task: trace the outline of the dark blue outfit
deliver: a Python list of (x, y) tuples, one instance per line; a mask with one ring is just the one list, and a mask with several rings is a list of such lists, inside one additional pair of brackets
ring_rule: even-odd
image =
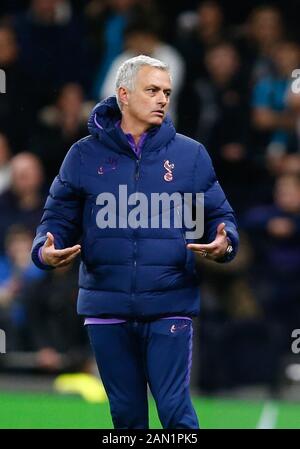
[[(198, 428), (198, 422), (189, 397), (189, 374), (191, 362), (191, 343), (192, 323), (190, 318), (199, 314), (199, 292), (196, 274), (194, 253), (186, 248), (184, 229), (176, 228), (131, 227), (99, 228), (96, 221), (103, 205), (97, 204), (97, 196), (103, 192), (111, 192), (118, 201), (119, 195), (119, 185), (126, 185), (128, 196), (141, 191), (150, 200), (151, 193), (190, 193), (205, 192), (205, 216), (203, 242), (212, 242), (215, 238), (218, 224), (224, 221), (234, 251), (221, 261), (230, 261), (237, 251), (238, 237), (234, 215), (217, 180), (209, 157), (204, 147), (195, 141), (177, 133), (169, 117), (164, 120), (161, 126), (151, 128), (144, 139), (140, 157), (133, 152), (130, 143), (120, 127), (116, 125), (121, 117), (115, 97), (109, 97), (94, 108), (89, 121), (90, 136), (75, 143), (68, 153), (56, 178), (51, 186), (44, 213), (33, 244), (32, 255), (34, 262), (45, 269), (38, 256), (39, 249), (46, 240), (46, 232), (50, 231), (55, 236), (56, 248), (63, 248), (73, 245), (81, 238), (82, 256), (79, 279), (78, 314), (88, 317), (126, 319), (124, 324), (88, 325), (89, 336), (94, 349), (100, 373), (109, 398), (114, 425), (118, 428), (144, 428), (148, 427), (147, 408), (147, 381), (156, 401), (160, 418), (164, 427), (179, 428)], [(166, 162), (173, 167), (171, 175), (166, 177)], [(116, 218), (121, 218), (123, 211), (117, 207)], [(186, 317), (183, 319), (163, 319), (168, 317)]]
[(90, 339), (93, 347), (101, 378), (109, 398), (111, 414), (115, 428), (134, 428), (147, 429), (148, 425), (147, 383), (156, 402), (158, 413), (163, 428), (199, 428), (197, 416), (192, 405), (189, 393), (189, 386), (192, 351), (192, 321), (187, 319), (179, 319), (165, 320), (161, 319), (146, 323), (135, 321), (129, 321), (123, 324), (88, 325), (88, 330)]

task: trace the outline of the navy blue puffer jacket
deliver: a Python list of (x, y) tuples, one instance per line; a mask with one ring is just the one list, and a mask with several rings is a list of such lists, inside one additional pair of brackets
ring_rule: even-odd
[[(199, 292), (195, 269), (194, 253), (186, 247), (186, 241), (184, 231), (174, 226), (168, 229), (139, 227), (135, 229), (129, 227), (100, 229), (97, 223), (97, 215), (103, 206), (96, 203), (97, 197), (101, 192), (110, 192), (118, 199), (119, 185), (127, 186), (128, 196), (137, 192), (143, 192), (150, 201), (151, 192), (184, 193), (204, 192), (205, 198), (205, 217), (203, 242), (214, 241), (218, 224), (224, 222), (234, 250), (225, 262), (232, 259), (237, 251), (238, 237), (234, 215), (217, 180), (210, 159), (203, 145), (185, 136), (177, 134), (168, 115), (160, 126), (150, 129), (143, 145), (140, 160), (133, 152), (124, 133), (116, 124), (121, 118), (115, 97), (109, 97), (94, 108), (88, 123), (90, 135), (74, 144), (66, 156), (59, 173), (53, 182), (46, 202), (43, 216), (33, 243), (32, 258), (38, 267), (47, 268), (39, 262), (38, 251), (45, 241), (47, 230), (54, 235), (56, 248), (69, 247), (81, 241), (82, 249), (79, 279), (78, 313), (85, 316), (122, 317), (142, 320), (174, 315), (195, 316), (199, 311)], [(165, 161), (173, 166), (170, 178), (166, 177)]]

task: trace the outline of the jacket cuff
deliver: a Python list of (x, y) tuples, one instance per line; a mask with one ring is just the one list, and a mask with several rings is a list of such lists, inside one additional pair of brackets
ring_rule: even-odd
[(217, 259), (216, 258), (216, 262), (221, 263), (227, 263), (231, 261), (235, 258), (238, 248), (238, 244), (234, 238), (227, 232), (227, 235), (228, 245), (231, 246), (232, 250), (225, 253), (221, 258)]
[(44, 243), (45, 242), (41, 242), (37, 244), (36, 244), (31, 253), (31, 257), (34, 264), (39, 268), (43, 270), (51, 270), (55, 268), (55, 267), (48, 265), (44, 263), (41, 256), (40, 251)]

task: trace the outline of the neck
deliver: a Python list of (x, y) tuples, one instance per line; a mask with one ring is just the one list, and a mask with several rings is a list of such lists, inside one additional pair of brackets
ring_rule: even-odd
[(136, 144), (137, 145), (143, 133), (144, 133), (149, 129), (149, 125), (147, 125), (143, 123), (136, 123), (136, 121), (134, 121), (129, 117), (124, 117), (124, 115), (122, 115), (121, 123), (120, 125), (123, 132), (127, 134), (130, 133), (133, 137), (134, 140)]

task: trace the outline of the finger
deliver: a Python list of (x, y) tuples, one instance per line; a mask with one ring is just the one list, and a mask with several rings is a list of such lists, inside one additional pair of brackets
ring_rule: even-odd
[(221, 257), (222, 257), (223, 253), (221, 251), (217, 250), (210, 252), (208, 252), (204, 250), (200, 251), (195, 251), (195, 256), (198, 257), (204, 258), (210, 260), (215, 260)]
[(67, 265), (80, 254), (80, 250), (77, 251), (77, 252), (66, 258), (62, 260), (57, 264), (56, 263), (56, 267), (62, 267)]
[(187, 248), (197, 252), (204, 251), (210, 252), (217, 248), (217, 246), (215, 242), (213, 242), (209, 244), (189, 244), (188, 243)]
[(72, 254), (76, 252), (76, 251), (81, 249), (81, 247), (80, 245), (76, 245), (72, 247), (59, 250), (55, 250), (54, 256), (57, 257), (61, 258), (62, 257), (67, 257)]
[(225, 229), (226, 225), (225, 223), (220, 223), (217, 228), (217, 234), (225, 236), (227, 235), (227, 233)]
[(46, 246), (44, 247), (48, 247), (54, 245), (54, 236), (49, 232), (47, 232), (47, 240), (46, 240), (44, 245)]

